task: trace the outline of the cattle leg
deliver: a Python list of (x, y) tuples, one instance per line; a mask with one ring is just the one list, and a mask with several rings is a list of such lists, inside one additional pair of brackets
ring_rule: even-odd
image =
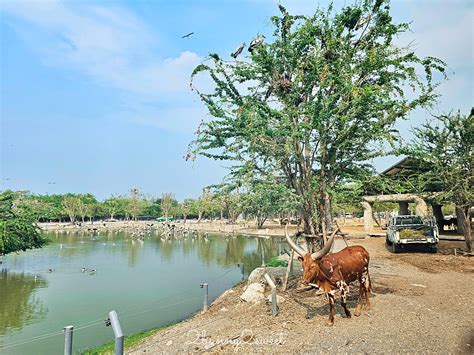
[(330, 325), (330, 326), (334, 324), (334, 301), (335, 297), (334, 295), (334, 291), (331, 291), (327, 294), (330, 308), (330, 311), (328, 325)]
[(365, 299), (365, 310), (370, 310), (370, 299), (369, 295), (371, 291), (371, 282), (369, 274), (368, 275), (368, 271), (366, 277), (364, 281)]
[(351, 314), (347, 307), (346, 302), (346, 290), (345, 288), (341, 288), (341, 304), (344, 310), (347, 317), (350, 318), (351, 318)]
[(363, 283), (361, 279), (359, 282), (360, 286), (359, 284), (358, 302), (356, 306), (356, 308), (354, 314), (356, 316), (360, 316), (361, 312), (361, 307), (363, 291)]

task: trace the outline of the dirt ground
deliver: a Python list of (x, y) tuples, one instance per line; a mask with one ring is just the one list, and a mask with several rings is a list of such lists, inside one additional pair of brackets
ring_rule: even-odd
[[(279, 314), (275, 317), (271, 317), (271, 306), (266, 304), (250, 305), (239, 299), (245, 285), (239, 285), (227, 292), (215, 301), (206, 313), (201, 314), (158, 333), (131, 351), (134, 354), (169, 352), (244, 353), (409, 353), (474, 353), (474, 258), (441, 254), (450, 249), (463, 246), (463, 242), (440, 242), (440, 254), (417, 253), (391, 254), (385, 246), (385, 238), (370, 238), (358, 240), (350, 240), (348, 244), (360, 244), (367, 248), (371, 256), (370, 270), (373, 287), (370, 311), (363, 311), (360, 317), (346, 318), (341, 306), (337, 303), (334, 326), (326, 326), (329, 310), (325, 297), (313, 291), (299, 292), (299, 283), (296, 277), (291, 280), (288, 292), (277, 291), (286, 300), (279, 305)], [(352, 285), (348, 303), (352, 313), (355, 307), (357, 287)]]

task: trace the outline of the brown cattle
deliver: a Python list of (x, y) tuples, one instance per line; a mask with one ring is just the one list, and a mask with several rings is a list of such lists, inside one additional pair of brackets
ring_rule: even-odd
[(334, 306), (335, 292), (340, 289), (341, 295), (341, 304), (344, 309), (346, 316), (350, 318), (351, 314), (346, 305), (346, 295), (348, 292), (349, 284), (354, 281), (359, 281), (359, 294), (358, 301), (354, 315), (359, 316), (361, 312), (361, 306), (362, 294), (365, 293), (365, 304), (366, 310), (370, 309), (369, 293), (371, 290), (371, 286), (368, 268), (369, 262), (369, 254), (366, 249), (361, 246), (353, 246), (347, 247), (340, 251), (335, 253), (329, 253), (331, 247), (337, 230), (333, 232), (325, 246), (321, 250), (311, 254), (298, 246), (290, 237), (288, 233), (288, 225), (285, 225), (285, 233), (288, 244), (299, 254), (298, 259), (302, 262), (303, 270), (303, 284), (307, 285), (316, 286), (327, 294), (330, 307), (329, 323), (331, 326), (334, 322)]

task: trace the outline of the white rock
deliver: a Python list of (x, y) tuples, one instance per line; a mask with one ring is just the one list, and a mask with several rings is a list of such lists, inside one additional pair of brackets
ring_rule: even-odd
[(254, 269), (251, 273), (248, 278), (248, 284), (257, 283), (264, 281), (264, 279), (263, 275), (267, 272), (274, 282), (278, 279), (282, 280), (284, 278), (286, 271), (286, 267), (261, 267)]
[(265, 290), (265, 286), (260, 283), (252, 283), (247, 286), (245, 292), (239, 297), (243, 300), (250, 303), (259, 303), (265, 300), (264, 292)]
[[(283, 303), (286, 299), (284, 297), (277, 294), (277, 304), (279, 304)], [(271, 293), (267, 298), (268, 303), (272, 304), (272, 298)]]

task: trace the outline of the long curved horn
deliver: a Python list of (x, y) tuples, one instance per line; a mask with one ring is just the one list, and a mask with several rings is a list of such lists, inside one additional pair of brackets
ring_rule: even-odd
[(302, 257), (304, 257), (306, 253), (306, 251), (305, 251), (296, 244), (291, 238), (288, 233), (288, 224), (290, 223), (286, 223), (285, 226), (285, 236), (288, 243), (292, 249)]
[(318, 251), (311, 254), (311, 258), (314, 260), (320, 259), (321, 258), (329, 252), (333, 243), (335, 234), (339, 231), (339, 228), (336, 228), (330, 236), (328, 240), (322, 249)]

